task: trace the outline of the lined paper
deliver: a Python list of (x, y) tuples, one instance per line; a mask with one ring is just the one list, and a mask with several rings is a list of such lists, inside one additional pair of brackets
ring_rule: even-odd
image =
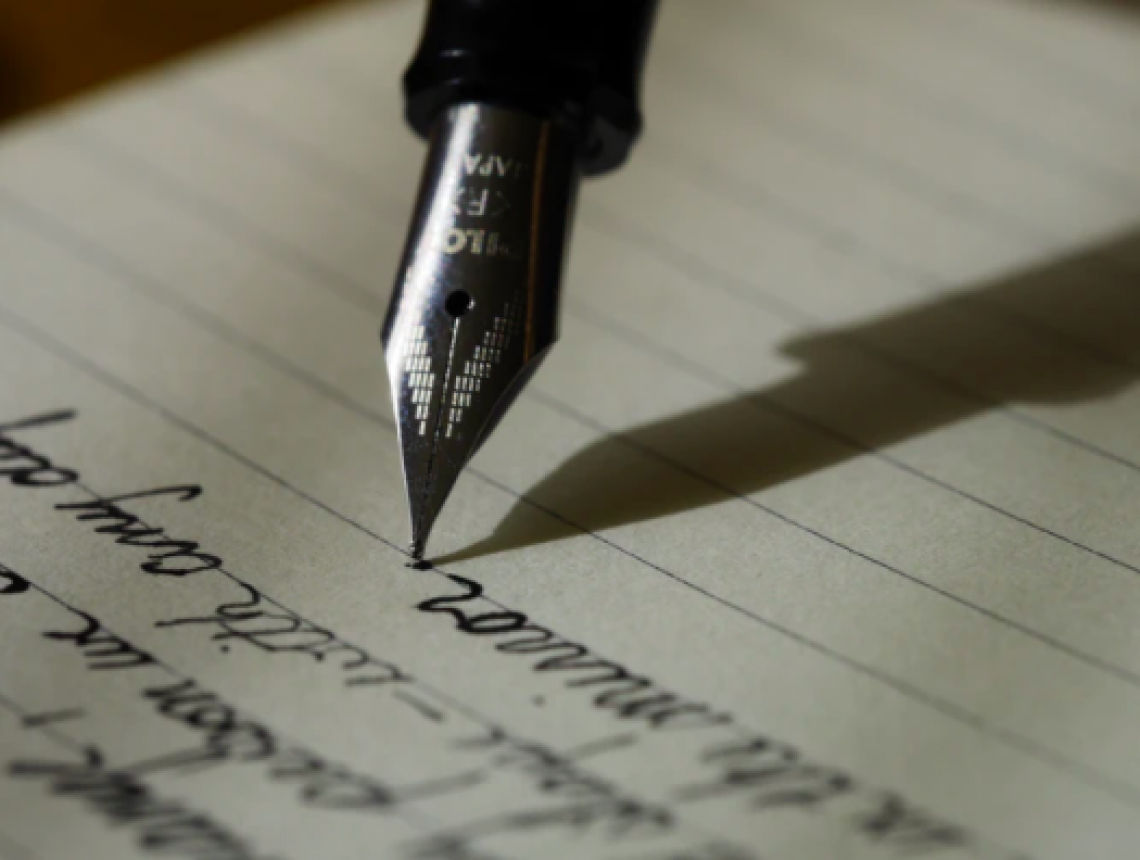
[(405, 503), (378, 338), (423, 150), (401, 123), (397, 85), (423, 10), (413, 2), (350, 5), (307, 17), (10, 130), (0, 142), (0, 788), (0, 858), (612, 858), (616, 860), (951, 858), (1133, 858), (1140, 836), (1140, 299), (1138, 66), (1140, 21), (1124, 4), (951, 0), (727, 0), (664, 6), (646, 81), (647, 132), (627, 170), (584, 186), (566, 286), (562, 343), (460, 482), (433, 535), (434, 570), (407, 568)]

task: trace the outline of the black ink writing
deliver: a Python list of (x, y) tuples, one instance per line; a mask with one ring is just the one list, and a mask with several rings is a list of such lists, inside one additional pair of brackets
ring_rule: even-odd
[(109, 497), (97, 497), (87, 501), (55, 504), (56, 509), (75, 512), (76, 520), (106, 523), (95, 527), (94, 532), (114, 536), (117, 544), (149, 549), (148, 560), (140, 565), (141, 569), (149, 574), (181, 577), (189, 574), (221, 568), (222, 560), (218, 557), (201, 552), (198, 542), (169, 538), (163, 528), (149, 526), (136, 515), (123, 509), (119, 503), (161, 496), (175, 496), (179, 502), (191, 501), (201, 495), (201, 488), (196, 486), (177, 486), (150, 490)]
[(317, 662), (333, 662), (346, 674), (345, 684), (349, 686), (382, 685), (408, 682), (413, 680), (394, 664), (373, 657), (362, 650), (343, 641), (333, 632), (315, 625), (280, 607), (270, 608), (260, 591), (245, 583), (236, 580), (235, 585), (243, 592), (240, 599), (221, 604), (210, 615), (185, 617), (158, 622), (159, 627), (198, 625), (217, 627), (211, 638), (216, 641), (225, 642), (236, 641), (270, 653), (292, 653), (306, 656)]
[(11, 431), (40, 427), (73, 419), (76, 413), (70, 410), (62, 410), (0, 425), (0, 477), (6, 477), (14, 486), (28, 488), (58, 487), (75, 483), (78, 479), (78, 474), (72, 470), (56, 467), (50, 459), (10, 439), (8, 435)]
[(620, 719), (642, 722), (653, 729), (699, 729), (724, 724), (729, 718), (725, 715), (716, 713), (707, 705), (683, 701), (680, 697), (659, 687), (652, 681), (632, 674), (620, 664), (594, 656), (585, 646), (560, 637), (548, 629), (533, 623), (522, 613), (511, 611), (471, 613), (463, 605), (481, 599), (483, 587), (471, 580), (449, 573), (448, 578), (465, 589), (462, 594), (425, 600), (417, 606), (421, 611), (443, 613), (453, 617), (460, 632), (476, 636), (513, 637), (496, 645), (497, 650), (506, 654), (538, 657), (531, 667), (538, 673), (557, 673), (568, 676), (564, 683), (570, 689), (585, 688), (596, 691), (592, 703), (600, 709), (612, 712)]
[(159, 714), (201, 734), (205, 742), (200, 750), (150, 764), (151, 769), (165, 768), (200, 767), (231, 762), (264, 762), (270, 781), (296, 784), (302, 803), (327, 810), (385, 812), (412, 794), (419, 796), (456, 790), (471, 783), (467, 777), (412, 788), (405, 792), (396, 791), (387, 785), (334, 764), (307, 750), (283, 744), (269, 728), (240, 714), (238, 710), (213, 693), (202, 689), (192, 680), (147, 689), (143, 695), (155, 704)]
[[(558, 800), (572, 801), (569, 805), (560, 807), (556, 820), (562, 822), (565, 817), (571, 818), (584, 830), (594, 825), (603, 828), (608, 839), (617, 840), (632, 836), (657, 835), (672, 830), (676, 823), (672, 814), (665, 807), (630, 798), (608, 780), (582, 771), (570, 757), (541, 744), (517, 741), (498, 729), (492, 728), (482, 735), (461, 740), (457, 745), (462, 748), (491, 754), (491, 766), (527, 775), (540, 793)], [(576, 815), (570, 815), (570, 809), (576, 810)]]
[(787, 745), (760, 737), (717, 745), (705, 752), (702, 759), (716, 768), (717, 774), (708, 781), (683, 787), (676, 791), (677, 798), (684, 801), (704, 800), (732, 793), (747, 793), (751, 803), (758, 809), (792, 806), (805, 807), (817, 805), (851, 791), (854, 781), (844, 773), (805, 761), (797, 750)]
[(110, 823), (133, 830), (140, 849), (149, 853), (187, 857), (199, 860), (267, 860), (230, 829), (203, 814), (192, 812), (184, 804), (160, 799), (142, 778), (132, 773), (107, 767), (103, 754), (95, 748), (88, 747), (79, 762), (17, 760), (10, 765), (9, 772), (15, 778), (47, 780), (52, 795), (81, 801)]
[[(92, 523), (96, 534), (112, 536), (115, 544), (147, 551), (146, 560), (139, 565), (141, 570), (155, 576), (181, 577), (216, 570), (228, 575), (236, 586), (246, 591), (243, 599), (220, 604), (213, 614), (172, 619), (158, 624), (163, 627), (198, 624), (219, 628), (212, 638), (228, 649), (228, 641), (236, 641), (272, 654), (287, 653), (304, 655), (315, 661), (336, 666), (344, 673), (346, 686), (363, 687), (407, 682), (413, 680), (394, 664), (376, 658), (324, 628), (317, 626), (279, 605), (270, 610), (261, 592), (225, 571), (222, 557), (204, 551), (198, 541), (171, 537), (164, 528), (153, 525), (123, 506), (162, 499), (182, 504), (197, 499), (203, 492), (198, 485), (180, 485), (102, 496), (83, 486), (77, 471), (56, 466), (49, 458), (6, 437), (6, 433), (46, 426), (75, 418), (75, 411), (62, 410), (0, 425), (0, 467), (0, 478), (5, 476), (17, 487), (42, 487), (74, 485), (86, 492), (90, 499), (56, 503), (55, 509), (73, 515), (78, 522)], [(25, 586), (19, 576), (0, 573), (0, 596), (19, 593)]]
[[(88, 492), (93, 498), (87, 501), (60, 503), (55, 506), (58, 510), (74, 512), (77, 520), (100, 522), (94, 532), (113, 536), (117, 544), (149, 550), (147, 560), (140, 565), (143, 571), (153, 575), (180, 576), (221, 568), (222, 559), (202, 551), (196, 541), (170, 538), (163, 528), (152, 526), (122, 507), (122, 503), (173, 495), (180, 502), (192, 501), (202, 493), (198, 486), (176, 486), (103, 497)], [(10, 432), (41, 427), (73, 419), (76, 414), (73, 410), (61, 410), (0, 425), (0, 478), (7, 478), (12, 485), (25, 488), (39, 488), (75, 485), (81, 486), (78, 471), (57, 466), (50, 458), (9, 438)]]
[(28, 581), (7, 567), (0, 565), (0, 596), (14, 596), (28, 591), (30, 587)]
[(971, 848), (976, 840), (968, 830), (939, 820), (898, 797), (871, 790), (841, 771), (811, 761), (790, 746), (751, 733), (746, 736), (729, 715), (717, 712), (707, 705), (687, 701), (617, 663), (594, 655), (586, 646), (573, 642), (530, 620), (525, 614), (496, 607), (495, 611), (478, 612), (478, 603), (486, 600), (481, 584), (453, 574), (444, 574), (463, 591), (419, 602), (420, 611), (450, 616), (459, 631), (470, 636), (495, 638), (497, 652), (532, 658), (531, 669), (538, 673), (560, 673), (567, 688), (603, 689), (593, 697), (592, 704), (622, 720), (633, 720), (652, 731), (675, 729), (719, 729), (732, 732), (731, 740), (719, 740), (705, 749), (698, 761), (705, 776), (673, 791), (676, 802), (693, 803), (729, 796), (742, 796), (758, 811), (780, 808), (813, 809), (845, 799), (856, 800), (859, 811), (854, 814), (854, 829), (868, 840), (912, 856), (951, 849)]
[(925, 811), (917, 809), (902, 798), (889, 794), (884, 796), (881, 803), (870, 812), (858, 818), (857, 824), (860, 831), (874, 840), (903, 854), (911, 856), (946, 849), (968, 847), (972, 843), (969, 834), (961, 827), (941, 821)]
[(92, 616), (78, 610), (70, 609), (73, 614), (84, 622), (83, 628), (77, 632), (49, 631), (43, 634), (46, 638), (58, 641), (70, 642), (81, 650), (92, 670), (120, 670), (136, 668), (155, 664), (154, 657), (103, 629), (101, 623)]

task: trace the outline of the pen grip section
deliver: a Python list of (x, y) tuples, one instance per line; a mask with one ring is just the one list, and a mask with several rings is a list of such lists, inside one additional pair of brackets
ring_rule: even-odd
[(426, 137), (446, 107), (466, 102), (481, 102), (519, 108), (570, 126), (578, 136), (580, 168), (588, 176), (614, 169), (625, 160), (642, 127), (639, 85), (658, 0), (575, 0), (571, 2), (537, 2), (533, 0), (432, 0), (428, 8), (421, 42), (403, 78), (407, 120), (418, 133)]

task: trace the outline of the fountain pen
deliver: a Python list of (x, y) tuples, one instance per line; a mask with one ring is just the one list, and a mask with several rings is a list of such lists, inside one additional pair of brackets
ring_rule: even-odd
[(641, 129), (640, 82), (657, 0), (431, 0), (419, 45), (403, 77), (406, 120), (429, 146), (396, 283), (382, 335), (409, 504), (412, 558), (422, 560), (429, 534), (463, 468), (489, 436), (557, 340), (560, 285), (579, 180), (611, 171), (625, 161)]

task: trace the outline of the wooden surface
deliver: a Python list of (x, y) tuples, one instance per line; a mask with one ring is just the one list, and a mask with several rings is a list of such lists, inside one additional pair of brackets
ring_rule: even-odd
[(316, 6), (329, 0), (0, 0), (0, 122), (75, 94), (109, 80), (253, 27), (301, 8)]

